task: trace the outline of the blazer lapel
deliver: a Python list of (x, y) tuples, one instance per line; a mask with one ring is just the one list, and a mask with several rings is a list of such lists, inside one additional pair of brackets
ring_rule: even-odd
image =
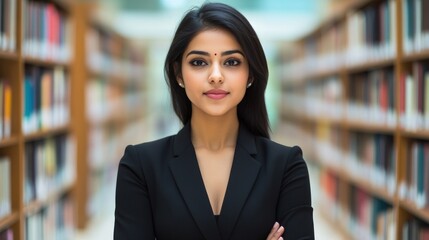
[(180, 192), (190, 211), (195, 221), (205, 238), (209, 240), (217, 240), (221, 239), (220, 235), (210, 204), (201, 175), (193, 146), (191, 140), (189, 123), (177, 134), (174, 140), (174, 157), (170, 162), (170, 169)]
[(256, 149), (254, 136), (245, 128), (240, 126), (239, 134), (238, 136), (234, 158), (226, 193), (222, 207), (219, 222), (219, 228), (224, 239), (229, 239), (235, 225), (242, 209), (258, 175), (261, 163), (253, 157), (257, 154)]

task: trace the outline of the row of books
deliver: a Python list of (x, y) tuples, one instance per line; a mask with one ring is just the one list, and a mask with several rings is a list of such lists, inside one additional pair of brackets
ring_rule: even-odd
[(392, 206), (379, 199), (373, 197), (363, 190), (357, 187), (350, 185), (347, 191), (341, 190), (345, 188), (340, 188), (340, 181), (335, 174), (323, 170), (320, 174), (321, 199), (322, 203), (321, 208), (323, 208), (331, 218), (336, 220), (342, 228), (346, 229), (350, 232), (352, 239), (395, 239), (396, 233), (395, 227), (396, 221), (394, 211)]
[(42, 59), (63, 62), (68, 62), (71, 57), (71, 40), (72, 36), (71, 27), (67, 15), (61, 11), (51, 2), (47, 2), (28, 0), (24, 0), (24, 32), (23, 51), (26, 56)]
[(346, 54), (346, 61), (348, 65), (361, 64), (370, 61), (376, 61), (393, 58), (396, 53), (396, 0), (387, 0), (383, 1), (375, 1), (364, 8), (351, 13), (347, 17), (347, 30), (348, 48)]
[(110, 82), (106, 79), (90, 79), (87, 84), (86, 91), (86, 106), (88, 119), (93, 123), (99, 123), (107, 120), (125, 116), (135, 116), (141, 114), (144, 108), (139, 108), (144, 101), (142, 98), (142, 92), (137, 88), (124, 88), (124, 87)]
[(317, 81), (309, 81), (302, 87), (286, 87), (283, 94), (283, 100), (284, 113), (290, 111), (313, 118), (325, 118), (333, 120), (339, 120), (345, 118), (350, 121), (359, 122), (370, 122), (374, 124), (386, 125), (391, 127), (395, 127), (397, 123), (396, 109), (395, 82), (394, 72), (392, 68), (385, 68), (351, 75), (347, 91), (349, 95), (345, 105), (343, 104), (344, 88), (340, 79), (336, 76), (324, 78)]
[(11, 213), (12, 209), (11, 200), (11, 163), (9, 158), (7, 157), (1, 157), (0, 160), (0, 219), (6, 216)]
[(17, 0), (0, 0), (0, 51), (4, 51), (8, 52), (9, 51), (13, 52), (16, 48), (16, 37), (17, 29), (16, 31), (17, 25), (16, 23), (17, 19)]
[(350, 75), (349, 87), (349, 96), (346, 116), (348, 120), (364, 122), (368, 122), (387, 125), (392, 127), (396, 126), (395, 93), (395, 80), (393, 68), (389, 68), (385, 69), (382, 69), (366, 72)]
[(395, 239), (396, 232), (395, 230), (396, 221), (392, 206), (378, 199), (373, 197), (363, 190), (357, 187), (352, 187), (350, 191), (349, 209), (350, 211), (350, 225), (351, 231), (356, 237), (356, 239)]
[(90, 69), (96, 73), (112, 76), (131, 81), (141, 82), (141, 78), (143, 75), (143, 64), (142, 57), (136, 53), (140, 51), (135, 51), (125, 42), (109, 32), (99, 28), (89, 28), (86, 37), (86, 49), (88, 58), (87, 59), (87, 64)]
[(13, 240), (14, 238), (13, 230), (9, 228), (8, 229), (0, 231), (0, 240)]
[(11, 136), (12, 124), (12, 88), (9, 81), (0, 79), (0, 139), (2, 139), (7, 138)]
[(415, 62), (413, 63), (410, 71), (399, 79), (400, 97), (399, 95), (401, 127), (410, 130), (420, 130), (422, 129), (429, 130), (429, 64), (428, 60), (423, 62)]
[(415, 218), (414, 218), (407, 220), (402, 227), (402, 240), (425, 240), (429, 239), (429, 225)]
[(68, 186), (74, 181), (76, 173), (75, 168), (76, 159), (75, 158), (75, 144), (72, 137), (66, 134), (50, 138), (26, 143), (25, 148), (25, 163), (24, 167), (25, 171), (24, 178), (24, 202), (29, 203), (32, 201), (39, 200), (44, 201), (48, 199), (51, 195), (56, 193)]
[(343, 90), (341, 82), (337, 76), (333, 76), (313, 82), (308, 82), (303, 88), (305, 89), (288, 88), (283, 92), (282, 99), (284, 111), (286, 113), (290, 111), (308, 116), (317, 118), (324, 117), (332, 119), (340, 119), (343, 115), (343, 108), (341, 103), (342, 101)]
[(302, 56), (297, 58), (291, 63), (286, 64), (285, 71), (290, 78), (311, 78), (312, 76), (327, 72), (337, 71), (346, 66), (353, 66), (370, 62), (392, 59), (396, 54), (396, 0), (385, 0), (383, 1), (375, 1), (361, 9), (350, 11), (347, 15), (344, 20), (335, 21), (324, 30), (322, 29), (319, 34), (315, 34), (306, 39), (298, 52)]
[(396, 185), (396, 158), (394, 140), (392, 135), (373, 134), (353, 132), (350, 135), (348, 151), (346, 154), (346, 167), (349, 173), (351, 173), (357, 177), (368, 180), (375, 186), (386, 187), (391, 194), (395, 191)]
[(27, 66), (25, 70), (24, 88), (23, 103), (24, 101), (23, 126), (22, 125), (24, 134), (32, 133), (37, 131), (66, 125), (69, 121), (70, 97), (68, 76), (65, 70), (59, 66), (53, 68), (47, 68), (32, 66)]
[(404, 49), (405, 53), (412, 53), (421, 51), (429, 49), (429, 17), (427, 13), (429, 12), (429, 0), (402, 0), (403, 28)]
[(40, 211), (27, 216), (25, 222), (25, 239), (30, 240), (38, 240), (42, 239), (47, 240), (64, 240), (73, 239), (74, 235), (74, 215), (73, 202), (69, 196), (63, 196), (57, 201), (52, 202)]
[(399, 191), (401, 198), (408, 199), (416, 204), (417, 207), (422, 208), (429, 208), (429, 141), (412, 141), (409, 145), (407, 157), (407, 161), (405, 165), (406, 170), (405, 175), (405, 179), (401, 182)]

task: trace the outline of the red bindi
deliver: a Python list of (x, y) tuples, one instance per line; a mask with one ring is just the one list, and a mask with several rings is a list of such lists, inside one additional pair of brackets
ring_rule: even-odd
[(217, 54), (218, 53), (213, 54), (216, 56)]

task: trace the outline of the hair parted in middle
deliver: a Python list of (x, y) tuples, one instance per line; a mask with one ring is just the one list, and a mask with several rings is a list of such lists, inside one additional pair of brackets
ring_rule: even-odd
[(249, 64), (249, 82), (252, 82), (251, 87), (247, 88), (244, 98), (238, 105), (237, 110), (238, 117), (240, 124), (244, 124), (253, 134), (264, 137), (269, 138), (269, 124), (264, 95), (268, 79), (268, 68), (266, 58), (262, 46), (256, 33), (246, 18), (238, 11), (232, 7), (222, 3), (206, 3), (198, 8), (194, 8), (187, 12), (178, 26), (166, 57), (164, 68), (165, 77), (170, 90), (174, 111), (184, 125), (190, 121), (192, 113), (192, 105), (186, 94), (185, 90), (177, 84), (177, 78), (181, 77), (182, 59), (185, 50), (194, 37), (199, 33), (205, 30), (214, 29), (222, 29), (231, 33), (240, 45)]

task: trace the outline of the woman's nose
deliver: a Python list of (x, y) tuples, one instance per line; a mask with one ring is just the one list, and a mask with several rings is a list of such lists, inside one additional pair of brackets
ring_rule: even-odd
[(224, 79), (221, 71), (220, 66), (219, 64), (213, 64), (211, 70), (210, 77), (209, 75), (209, 80), (210, 84), (219, 83), (223, 83)]

